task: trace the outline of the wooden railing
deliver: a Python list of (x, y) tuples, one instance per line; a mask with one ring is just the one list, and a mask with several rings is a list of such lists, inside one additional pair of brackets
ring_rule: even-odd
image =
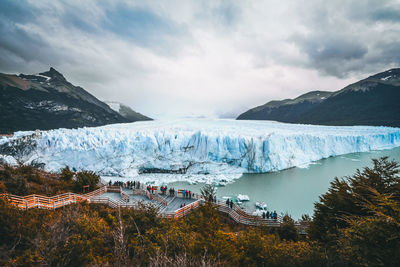
[(107, 192), (121, 193), (120, 194), (121, 198), (126, 202), (129, 202), (130, 198), (129, 197), (125, 192), (124, 194), (122, 187), (120, 186), (107, 186)]
[(125, 202), (129, 202), (130, 198), (129, 195), (128, 195), (121, 190), (120, 193), (121, 197)]
[(108, 191), (107, 188), (109, 187), (105, 186), (103, 186), (98, 189), (91, 192), (87, 193), (82, 196), (84, 196), (88, 199), (89, 199), (96, 196), (106, 193)]
[(39, 208), (46, 209), (56, 209), (68, 205), (88, 200), (96, 196), (103, 194), (107, 191), (107, 186), (102, 187), (86, 194), (82, 194), (73, 193), (69, 192), (50, 197), (34, 194), (26, 196), (19, 196), (5, 193), (1, 195), (8, 199), (9, 203), (21, 209)]
[(273, 227), (280, 227), (282, 220), (281, 215), (280, 217), (279, 215), (277, 219), (264, 219), (258, 216), (256, 216), (249, 214), (244, 210), (234, 203), (231, 209), (227, 204), (219, 201), (218, 200), (216, 204), (217, 206), (219, 211), (226, 214), (231, 218), (238, 223), (249, 225), (263, 225)]
[(187, 215), (195, 209), (199, 207), (201, 204), (203, 200), (199, 199), (173, 212), (163, 214), (164, 217), (169, 218), (174, 218), (176, 219), (181, 218)]
[[(22, 197), (4, 193), (0, 195), (0, 196), (8, 199), (9, 203), (21, 209), (39, 208), (46, 209), (56, 209), (70, 204), (82, 202), (87, 200), (91, 203), (97, 203), (106, 204), (113, 208), (119, 208), (123, 207), (130, 208), (137, 207), (136, 203), (129, 203), (129, 196), (123, 192), (122, 188), (118, 186), (101, 186), (103, 187), (83, 195), (70, 192), (50, 197), (35, 194)], [(262, 225), (272, 227), (280, 227), (283, 218), (279, 215), (277, 219), (264, 219), (259, 216), (251, 215), (241, 208), (240, 206), (233, 204), (232, 208), (222, 201), (218, 201), (215, 204), (220, 212), (226, 214), (236, 222), (241, 224), (252, 225)], [(161, 214), (163, 217), (176, 219), (181, 218), (187, 215), (202, 204), (204, 200), (200, 195), (196, 195), (197, 200), (173, 212)], [(148, 195), (149, 199), (154, 199), (166, 207), (169, 204), (166, 200), (156, 194), (152, 194), (144, 189), (135, 189), (135, 192), (139, 192), (144, 195)], [(107, 192), (119, 192), (123, 201), (114, 200), (108, 197), (97, 197)], [(295, 224), (301, 234), (305, 234), (307, 225), (296, 222)]]
[(132, 202), (133, 203), (130, 203), (119, 201), (114, 200), (108, 197), (99, 197), (101, 198), (97, 198), (91, 199), (91, 203), (96, 204), (105, 204), (111, 207), (112, 208), (130, 208), (137, 207), (136, 203)]
[(70, 204), (75, 203), (81, 202), (87, 200), (86, 196), (74, 193), (66, 193), (58, 195), (52, 197), (48, 197), (40, 195), (33, 194), (33, 195), (24, 196), (24, 197), (8, 194), (6, 196), (10, 204), (11, 204), (21, 209), (39, 208), (46, 209), (56, 209)]
[(153, 194), (155, 195), (152, 195), (154, 200), (155, 200), (164, 206), (167, 206), (167, 201), (166, 199), (161, 197), (157, 194)]

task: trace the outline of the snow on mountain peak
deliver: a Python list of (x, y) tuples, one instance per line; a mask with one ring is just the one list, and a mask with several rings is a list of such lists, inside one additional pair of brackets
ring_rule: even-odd
[(117, 102), (105, 101), (104, 101), (111, 109), (117, 112), (119, 112), (121, 104)]

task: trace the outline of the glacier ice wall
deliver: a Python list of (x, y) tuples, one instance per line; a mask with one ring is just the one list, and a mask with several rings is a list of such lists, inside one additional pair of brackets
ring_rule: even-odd
[(269, 121), (202, 120), (173, 120), (171, 121), (156, 121), (109, 125), (100, 127), (29, 132), (16, 132), (13, 137), (0, 139), (0, 159), (10, 162), (21, 161), (25, 163), (36, 162), (45, 164), (45, 169), (49, 171), (59, 171), (65, 164), (78, 170), (91, 170), (107, 176), (135, 177), (141, 172), (174, 172), (192, 174), (228, 175), (249, 172), (253, 173), (275, 171), (306, 164), (324, 158), (349, 153), (393, 148), (400, 145), (400, 129), (388, 127), (348, 126), (343, 127), (287, 124)]

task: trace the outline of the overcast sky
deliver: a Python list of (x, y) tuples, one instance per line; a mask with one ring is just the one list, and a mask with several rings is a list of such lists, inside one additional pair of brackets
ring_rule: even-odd
[(275, 99), (293, 98), (311, 90), (337, 90), (366, 76), (392, 68), (400, 66), (400, 0), (361, 0), (247, 1), (164, 1), (109, 1), (73, 0), (63, 1), (47, 0), (33, 1), (1, 0), (0, 5), (0, 72), (13, 73), (39, 73), (53, 66), (75, 85), (80, 85), (100, 99), (120, 101), (153, 118), (185, 116), (235, 116), (247, 109)]

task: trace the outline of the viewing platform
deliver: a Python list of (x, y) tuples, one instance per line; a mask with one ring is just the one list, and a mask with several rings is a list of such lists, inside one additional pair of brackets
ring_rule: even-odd
[[(4, 193), (0, 195), (5, 198), (13, 205), (21, 209), (41, 208), (44, 209), (55, 209), (72, 204), (86, 201), (92, 204), (104, 204), (114, 208), (137, 208), (140, 204), (151, 205), (158, 209), (158, 213), (160, 217), (178, 219), (188, 214), (206, 202), (201, 195), (195, 193), (185, 194), (185, 190), (179, 189), (172, 194), (166, 193), (161, 193), (158, 187), (154, 187), (154, 191), (148, 190), (142, 186), (137, 188), (126, 188), (119, 186), (108, 186), (104, 185), (98, 189), (85, 194), (70, 193), (66, 193), (50, 197), (43, 196), (34, 194), (23, 197)], [(233, 203), (232, 208), (223, 201), (216, 200), (216, 202), (212, 202), (217, 208), (219, 212), (225, 214), (237, 223), (256, 226), (280, 227), (283, 218), (279, 215), (277, 219), (265, 219), (259, 216), (255, 216), (250, 214), (238, 205)], [(301, 234), (304, 234), (307, 226), (300, 223), (296, 223), (297, 228)]]

